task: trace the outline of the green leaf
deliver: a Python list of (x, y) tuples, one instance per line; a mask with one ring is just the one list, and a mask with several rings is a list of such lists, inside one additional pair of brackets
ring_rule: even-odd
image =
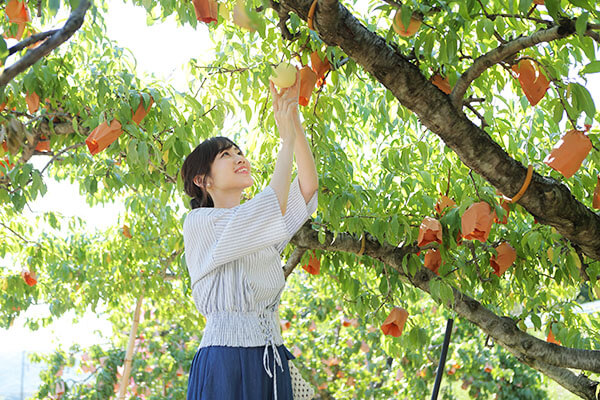
[(447, 284), (445, 282), (441, 282), (440, 285), (440, 296), (443, 303), (446, 304), (450, 305), (453, 303), (454, 297), (453, 291), (451, 287)]
[(587, 74), (596, 73), (600, 72), (600, 61), (592, 61), (586, 65), (581, 71), (581, 74)]
[(140, 141), (137, 147), (137, 153), (140, 165), (145, 168), (148, 166), (149, 156), (149, 151), (147, 143), (144, 141)]
[(564, 111), (564, 107), (560, 101), (556, 101), (554, 104), (552, 118), (555, 123), (558, 124), (562, 119)]
[(60, 7), (60, 0), (49, 0), (48, 2), (48, 6), (51, 11), (52, 15), (56, 15), (56, 14)]
[(128, 145), (127, 154), (127, 160), (130, 166), (134, 166), (138, 164), (139, 160), (137, 152), (137, 142), (135, 139), (131, 139)]
[(580, 111), (585, 111), (589, 118), (593, 118), (595, 114), (595, 105), (592, 97), (588, 90), (583, 86), (577, 83), (571, 83), (570, 85), (572, 92), (573, 96), (576, 101), (576, 107), (574, 103), (574, 106)]
[(491, 38), (494, 34), (495, 25), (493, 24), (495, 23), (488, 19), (485, 19), (483, 22), (483, 28), (487, 35), (487, 39)]
[(526, 14), (531, 7), (531, 5), (533, 0), (520, 0), (519, 3), (519, 11), (524, 14)]
[(538, 330), (542, 328), (541, 327), (542, 323), (540, 318), (537, 314), (533, 313), (531, 314), (530, 315), (531, 321), (536, 329)]
[(577, 34), (581, 37), (584, 35), (587, 30), (587, 24), (589, 16), (590, 15), (586, 12), (580, 15), (577, 19), (575, 25)]
[(592, 6), (588, 0), (568, 0), (569, 2), (570, 3), (578, 7), (586, 9), (593, 12), (594, 10)]
[(429, 290), (431, 295), (434, 300), (439, 301), (440, 299), (440, 280), (438, 279), (432, 279), (429, 283)]
[(412, 11), (409, 6), (405, 5), (407, 3), (403, 4), (400, 11), (401, 15), (401, 21), (406, 31), (409, 26), (412, 16)]
[(9, 53), (8, 48), (6, 42), (3, 37), (0, 36), (0, 60), (4, 60), (8, 55)]
[(560, 4), (560, 0), (545, 0), (545, 5), (550, 15), (554, 20), (558, 20), (559, 18)]

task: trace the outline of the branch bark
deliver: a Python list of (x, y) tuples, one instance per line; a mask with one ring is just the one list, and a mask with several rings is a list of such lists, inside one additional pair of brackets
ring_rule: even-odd
[(283, 268), (284, 277), (287, 281), (288, 276), (293, 272), (295, 268), (299, 263), (306, 249), (301, 247), (297, 247), (292, 253)]
[(9, 49), (9, 56), (31, 45), (47, 38), (60, 31), (58, 30), (52, 30), (50, 31), (35, 34), (18, 43)]
[(23, 57), (13, 64), (5, 69), (0, 76), (0, 87), (4, 86), (12, 80), (16, 76), (38, 61), (67, 40), (80, 28), (83, 23), (85, 14), (91, 5), (90, 0), (81, 0), (78, 8), (72, 13), (62, 29), (60, 29), (39, 46), (27, 52)]
[[(568, 390), (583, 398), (597, 400), (594, 393), (599, 383), (581, 375), (577, 376), (567, 368), (571, 368), (595, 372), (600, 371), (600, 351), (569, 348), (542, 341), (520, 330), (511, 318), (498, 316), (470, 297), (453, 288), (454, 296), (453, 302), (445, 305), (459, 315), (477, 326), (504, 348), (524, 363), (552, 378)], [(405, 282), (430, 294), (429, 282), (437, 277), (434, 273), (423, 267), (413, 277), (404, 273), (401, 260), (408, 254), (418, 252), (419, 248), (414, 243), (397, 247), (387, 244), (381, 245), (368, 234), (363, 254), (380, 261), (394, 269)], [(297, 246), (307, 249), (319, 249), (327, 251), (340, 251), (358, 254), (361, 246), (361, 241), (346, 233), (338, 233), (334, 242), (332, 232), (327, 232), (323, 245), (318, 241), (318, 232), (305, 225), (294, 236), (290, 242)]]
[[(314, 19), (314, 24), (321, 39), (330, 46), (338, 46), (384, 86), (389, 89), (402, 105), (414, 112), (423, 124), (442, 139), (458, 156), (465, 165), (479, 174), (498, 190), (508, 196), (516, 194), (524, 183), (527, 168), (511, 157), (486, 132), (479, 128), (462, 113), (456, 109), (448, 97), (434, 86), (421, 74), (420, 70), (392, 47), (381, 37), (364, 26), (343, 6), (335, 0), (320, 0)], [(541, 223), (555, 227), (559, 233), (578, 245), (586, 255), (600, 261), (600, 216), (575, 199), (567, 187), (554, 179), (534, 173), (532, 182), (519, 203)], [(297, 15), (306, 21), (311, 0), (282, 0), (282, 4), (292, 9)]]
[(532, 359), (512, 350), (507, 348), (507, 350), (512, 354), (521, 362), (529, 366), (546, 375), (574, 394), (586, 400), (598, 400), (596, 393), (598, 389), (598, 382), (592, 381), (583, 374), (577, 375), (573, 372), (567, 369), (549, 365), (538, 360)]

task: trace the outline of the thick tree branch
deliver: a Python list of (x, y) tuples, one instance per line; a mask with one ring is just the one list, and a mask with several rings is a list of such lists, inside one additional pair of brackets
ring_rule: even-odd
[(458, 110), (462, 107), (463, 98), (470, 84), (486, 70), (492, 66), (526, 48), (532, 47), (540, 43), (553, 41), (567, 36), (571, 34), (575, 31), (574, 26), (564, 26), (555, 26), (549, 29), (540, 30), (529, 36), (518, 38), (498, 47), (491, 51), (477, 58), (469, 68), (461, 75), (449, 96), (452, 102)]
[[(386, 43), (385, 39), (365, 27), (344, 7), (335, 0), (320, 0), (314, 18), (314, 24), (322, 40), (329, 45), (337, 46), (393, 93), (401, 104), (415, 113), (423, 124), (442, 139), (458, 156), (465, 165), (479, 174), (498, 190), (508, 196), (512, 196), (518, 192), (525, 179), (527, 168), (511, 157), (486, 132), (479, 128), (451, 103), (448, 97), (429, 82), (421, 73), (419, 69)], [(534, 173), (532, 182), (519, 203), (541, 223), (555, 227), (559, 233), (580, 246), (585, 255), (600, 261), (600, 216), (575, 199), (567, 187), (556, 180)], [(290, 8), (303, 19), (306, 20), (311, 0), (282, 0), (281, 3)]]
[(0, 76), (0, 87), (4, 86), (9, 82), (17, 75), (22, 72), (42, 58), (49, 54), (53, 50), (70, 38), (83, 24), (85, 14), (91, 5), (90, 0), (81, 0), (78, 8), (72, 13), (62, 29), (60, 29), (39, 46), (28, 51), (23, 57), (13, 64), (5, 69)]
[[(600, 372), (600, 351), (568, 348), (540, 340), (518, 329), (514, 321), (507, 317), (500, 317), (481, 305), (478, 301), (453, 288), (454, 299), (451, 304), (444, 304), (459, 315), (476, 325), (505, 349), (515, 355), (522, 361), (552, 378), (569, 390), (578, 395), (591, 393), (599, 383), (578, 377), (566, 368), (571, 368), (595, 372)], [(439, 279), (434, 273), (423, 267), (412, 277), (404, 272), (402, 265), (403, 258), (410, 253), (416, 253), (419, 249), (415, 244), (396, 247), (386, 244), (381, 245), (368, 234), (363, 254), (378, 260), (393, 268), (405, 282), (430, 294), (429, 282), (433, 279)], [(357, 254), (361, 247), (361, 241), (346, 233), (338, 233), (334, 241), (332, 232), (326, 232), (324, 243), (318, 241), (318, 232), (310, 228), (309, 224), (305, 224), (290, 241), (297, 246), (309, 249), (319, 249), (327, 251), (340, 251)], [(587, 399), (596, 399), (593, 397), (583, 397)]]
[[(22, 154), (18, 162), (19, 164), (23, 164), (29, 161), (29, 160), (35, 153), (35, 149), (41, 136), (43, 135), (48, 137), (53, 134), (64, 135), (75, 133), (72, 122), (63, 122), (54, 124), (51, 129), (48, 121), (42, 121), (33, 131), (36, 140), (32, 143), (29, 143), (23, 150)], [(64, 150), (52, 158), (51, 162), (55, 160), (58, 155), (63, 154)], [(79, 143), (76, 147), (81, 147), (85, 143)], [(73, 146), (69, 146), (65, 151), (73, 148)], [(87, 129), (81, 128), (82, 131), (87, 132)]]
[(283, 268), (284, 274), (285, 279), (287, 280), (288, 276), (293, 272), (295, 268), (299, 263), (306, 249), (301, 247), (297, 247), (292, 253)]
[(512, 354), (521, 362), (533, 368), (554, 380), (566, 389), (580, 397), (587, 400), (598, 400), (596, 393), (598, 386), (598, 382), (593, 381), (583, 374), (577, 375), (568, 369), (554, 366), (546, 364), (538, 360), (527, 357), (520, 353), (516, 352), (509, 348), (506, 349)]

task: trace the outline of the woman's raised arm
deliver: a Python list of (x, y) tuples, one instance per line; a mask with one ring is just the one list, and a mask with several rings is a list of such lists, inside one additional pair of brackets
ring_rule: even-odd
[(282, 146), (278, 155), (270, 185), (278, 198), (282, 214), (285, 215), (287, 205), (295, 143), (296, 139), (297, 124), (299, 123), (298, 104), (298, 100), (300, 84), (300, 79), (299, 72), (297, 72), (295, 84), (289, 88), (283, 89), (279, 92), (275, 89), (274, 84), (270, 81), (270, 90), (273, 96), (273, 107), (275, 120), (280, 137), (282, 141)]

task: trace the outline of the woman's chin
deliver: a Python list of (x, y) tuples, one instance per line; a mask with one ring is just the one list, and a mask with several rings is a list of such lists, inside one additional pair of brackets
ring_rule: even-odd
[(246, 187), (251, 187), (254, 183), (254, 178), (253, 180), (252, 176), (248, 175), (249, 176), (245, 177), (244, 182), (246, 182)]

